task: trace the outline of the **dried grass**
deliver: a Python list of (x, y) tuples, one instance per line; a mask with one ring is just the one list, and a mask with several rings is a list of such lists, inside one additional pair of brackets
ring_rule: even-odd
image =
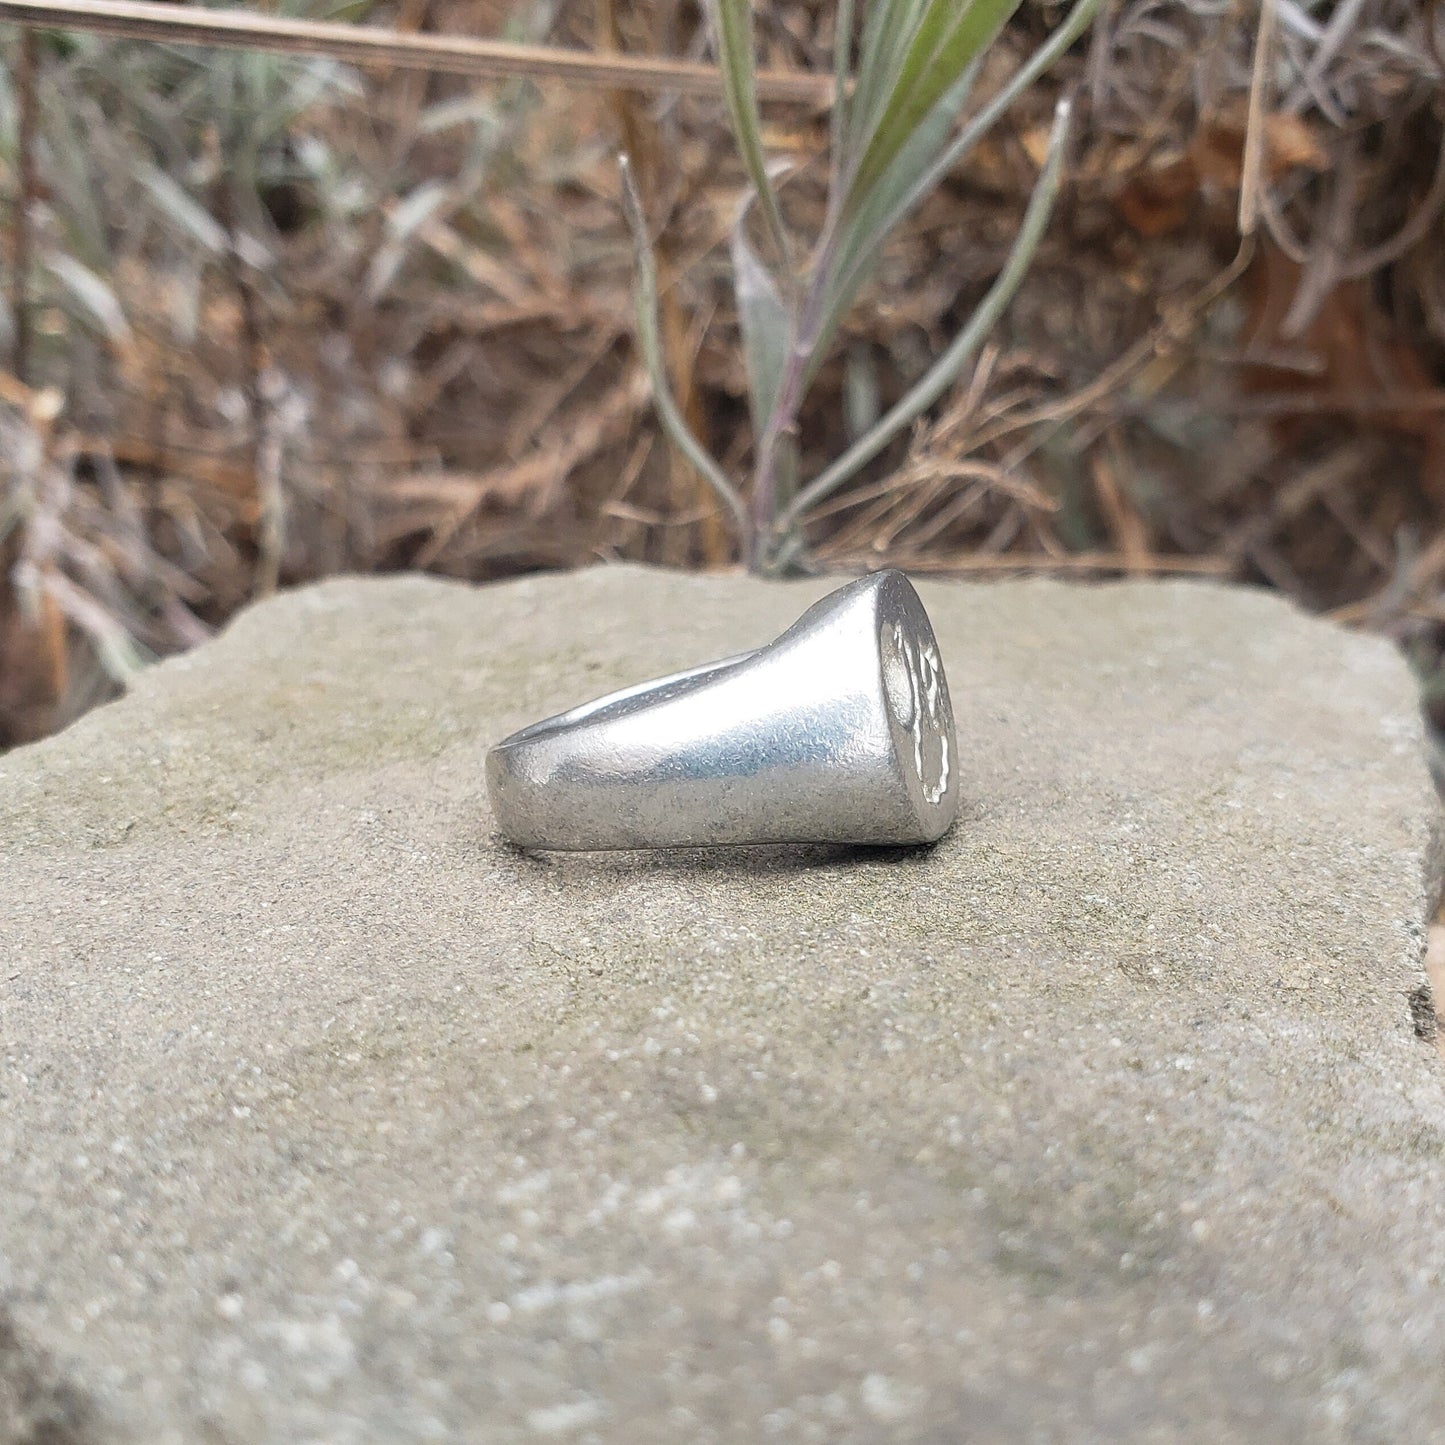
[[(0, 742), (38, 736), (102, 695), (146, 656), (192, 645), (255, 594), (336, 571), (418, 567), (477, 579), (608, 556), (719, 566), (733, 545), (710, 497), (658, 439), (630, 338), (630, 268), (611, 159), (621, 133), (638, 157), (664, 268), (666, 337), (675, 387), (717, 453), (742, 470), (746, 400), (726, 282), (726, 234), (741, 180), (713, 100), (584, 92), (515, 80), (479, 86), (443, 76), (45, 36), (38, 43), (36, 177), (23, 177), (23, 42), (12, 40), (0, 148), (10, 206), (9, 293), (24, 262), (25, 296), (10, 318), (12, 373), (0, 381), (5, 590), (0, 595)], [(1438, 242), (1444, 176), (1440, 37), (1423, 2), (1356, 0), (1328, 9), (1275, 0), (1270, 49), (1235, 6), (1198, 0), (1124, 0), (1081, 49), (913, 219), (849, 325), (801, 423), (804, 459), (825, 458), (907, 388), (986, 288), (1010, 243), (1060, 85), (1081, 88), (1084, 131), (1058, 221), (1006, 322), (947, 403), (810, 521), (810, 540), (827, 566), (901, 564), (929, 571), (1195, 572), (1252, 579), (1406, 638), (1428, 673), (1445, 653), (1445, 259)], [(508, 12), (482, 0), (406, 0), (390, 18), (398, 27), (702, 58), (690, 11), (629, 3)], [(765, 7), (766, 62), (775, 69), (828, 69), (831, 6)], [(817, 205), (827, 118), (796, 107), (771, 112), (772, 142), (799, 162), (785, 199), (801, 216)], [(1046, 30), (1045, 13), (1026, 7), (1006, 38), (1019, 55)], [(15, 195), (29, 187), (29, 226), (15, 225)]]

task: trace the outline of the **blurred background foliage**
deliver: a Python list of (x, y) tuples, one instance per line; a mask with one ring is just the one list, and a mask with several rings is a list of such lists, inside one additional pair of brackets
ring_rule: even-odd
[[(747, 183), (718, 99), (617, 92), (521, 79), (485, 83), (369, 65), (15, 29), (5, 35), (0, 83), (0, 168), (5, 220), (0, 410), (0, 746), (42, 735), (109, 693), (146, 660), (197, 643), (253, 596), (332, 572), (421, 568), (473, 580), (612, 557), (686, 566), (735, 566), (738, 544), (714, 493), (660, 436), (632, 333), (634, 275), (614, 156), (630, 152), (658, 261), (662, 350), (680, 411), (733, 478), (749, 471), (748, 389), (729, 275), (728, 237)], [(1445, 714), (1445, 234), (1445, 22), (1425, 0), (1110, 0), (1094, 27), (894, 235), (801, 407), (796, 446), (805, 473), (845, 450), (928, 369), (999, 273), (1042, 165), (1056, 100), (1075, 93), (1074, 143), (1054, 218), (1020, 293), (949, 395), (807, 519), (808, 556), (829, 569), (895, 565), (967, 576), (1036, 569), (1071, 575), (1201, 573), (1252, 580), (1405, 642)], [(276, 13), (609, 51), (706, 59), (707, 33), (696, 4), (667, 0), (403, 0), (335, 11), (297, 2)], [(827, 111), (789, 103), (764, 109), (768, 152), (795, 163), (785, 193), (790, 222), (815, 233), (826, 202)], [(834, 5), (783, 0), (756, 10), (758, 53), (770, 69), (830, 71)], [(978, 93), (986, 96), (1046, 38), (1065, 10), (1025, 0), (984, 65)]]

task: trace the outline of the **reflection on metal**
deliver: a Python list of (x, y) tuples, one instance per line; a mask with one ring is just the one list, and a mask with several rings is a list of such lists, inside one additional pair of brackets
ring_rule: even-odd
[(957, 747), (953, 715), (938, 646), (922, 603), (903, 573), (887, 570), (848, 584), (813, 606), (775, 642), (750, 653), (632, 687), (525, 728), (499, 744), (487, 757), (487, 777), (493, 810), (502, 832), (518, 846), (548, 849), (614, 849), (780, 842), (825, 842), (896, 845), (934, 842), (950, 828), (958, 808)]

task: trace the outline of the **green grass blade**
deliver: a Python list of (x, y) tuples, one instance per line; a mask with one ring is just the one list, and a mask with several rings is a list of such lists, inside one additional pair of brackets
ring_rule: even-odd
[(1059, 190), (1069, 130), (1070, 104), (1066, 99), (1058, 105), (1047, 159), (1004, 267), (960, 334), (917, 384), (874, 427), (800, 492), (780, 516), (777, 531), (783, 536), (793, 529), (807, 511), (843, 485), (948, 391), (969, 357), (977, 350), (1015, 294), (1033, 258), (1048, 223)]
[(882, 176), (854, 215), (843, 217), (828, 277), (824, 278), (826, 297), (807, 376), (810, 382), (825, 358), (828, 346), (857, 295), (877, 266), (899, 197), (911, 189), (918, 176), (930, 168), (946, 141), (981, 66), (975, 61), (910, 138), (888, 171)]
[(755, 439), (766, 433), (779, 393), (794, 328), (793, 319), (775, 281), (747, 240), (746, 223), (749, 205), (745, 203), (732, 228), (731, 251), (734, 284), (749, 390), (750, 410)]
[[(876, 183), (844, 228), (828, 284), (828, 296), (817, 351), (824, 351), (853, 300), (874, 269), (882, 244), (904, 217), (930, 193), (1024, 91), (1038, 79), (1084, 33), (1103, 5), (1103, 0), (1077, 0), (1065, 21), (960, 130), (952, 140), (940, 145), (925, 165), (916, 164), (927, 152), (923, 142), (909, 142), (892, 168)], [(931, 136), (943, 120), (948, 104), (944, 101), (921, 129)], [(959, 107), (965, 102), (970, 74), (960, 82)], [(823, 358), (819, 355), (810, 363), (814, 372)]]
[(854, 91), (849, 103), (849, 121), (847, 131), (847, 165), (841, 174), (850, 177), (875, 128), (881, 110), (896, 81), (928, 0), (870, 0), (865, 18)]
[(886, 230), (890, 230), (929, 193), (935, 188), (1025, 90), (1056, 62), (1087, 29), (1103, 6), (1106, 0), (1077, 0), (1067, 18), (968, 122), (931, 165), (896, 203), (886, 224)]
[(850, 184), (845, 210), (855, 209), (890, 167), (914, 134), (997, 35), (1021, 0), (972, 0), (960, 7), (956, 0), (931, 0)]

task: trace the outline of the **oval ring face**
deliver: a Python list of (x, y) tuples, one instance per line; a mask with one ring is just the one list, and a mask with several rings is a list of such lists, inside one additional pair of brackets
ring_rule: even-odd
[(896, 722), (912, 739), (911, 763), (928, 803), (937, 805), (947, 792), (952, 762), (950, 755), (951, 710), (937, 645), (931, 638), (919, 639), (899, 620), (884, 624), (880, 637), (885, 692)]

